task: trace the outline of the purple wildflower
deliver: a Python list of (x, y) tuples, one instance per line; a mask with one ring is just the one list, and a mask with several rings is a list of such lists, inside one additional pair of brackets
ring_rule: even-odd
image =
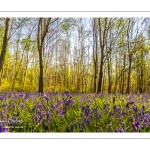
[(3, 126), (3, 132), (7, 133), (8, 131), (9, 133), (9, 127), (5, 126), (4, 128)]
[(11, 119), (8, 120), (10, 125), (14, 125), (15, 123), (15, 121)]
[(84, 111), (84, 115), (87, 116), (90, 114), (90, 110), (89, 105), (87, 105)]
[(43, 106), (39, 103), (38, 102), (38, 107), (41, 111), (45, 111), (44, 110)]
[(40, 120), (42, 120), (44, 116), (44, 111), (40, 111), (39, 116), (40, 116)]
[(74, 101), (72, 100), (68, 100), (65, 105), (67, 107), (70, 105), (74, 105)]
[(35, 106), (32, 110), (33, 114), (36, 110), (36, 107)]
[(20, 104), (21, 109), (23, 109), (25, 105), (23, 102)]
[(114, 130), (116, 131), (114, 132), (125, 132), (123, 128), (118, 128)]
[(50, 116), (50, 113), (49, 111), (46, 115), (46, 116), (47, 121)]
[(136, 123), (132, 123), (133, 129), (136, 131), (141, 128), (142, 128), (142, 124), (141, 126), (140, 122), (134, 122)]
[(58, 101), (56, 107), (59, 107), (63, 102), (63, 100), (59, 100), (61, 101)]
[(97, 108), (94, 108), (93, 111), (94, 114), (98, 113), (97, 112)]
[(97, 117), (97, 119), (101, 118), (101, 116), (100, 112), (98, 112)]
[(117, 109), (116, 105), (114, 105), (113, 108), (115, 111)]
[(107, 115), (110, 116), (114, 116), (114, 114), (115, 113), (111, 112)]
[(64, 116), (64, 112), (60, 111), (59, 114), (60, 114), (60, 118), (62, 118)]
[(0, 123), (0, 132), (3, 132), (3, 127)]
[(4, 104), (3, 103), (2, 108), (6, 108), (7, 106), (8, 105)]
[(107, 104), (104, 104), (104, 110), (106, 110)]
[(135, 113), (138, 111), (138, 108), (133, 106), (132, 109)]
[(134, 101), (130, 101), (130, 102), (127, 103), (131, 105), (134, 104)]

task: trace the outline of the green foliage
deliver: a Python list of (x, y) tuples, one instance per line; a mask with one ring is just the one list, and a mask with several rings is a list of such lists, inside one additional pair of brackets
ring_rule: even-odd
[[(149, 132), (150, 130), (149, 126), (143, 121), (139, 119), (144, 116), (143, 114), (149, 115), (150, 109), (147, 105), (149, 105), (149, 95), (130, 95), (96, 94), (71, 94), (67, 95), (58, 93), (45, 93), (45, 95), (41, 96), (35, 93), (20, 93), (0, 93), (0, 99), (5, 98), (0, 101), (0, 110), (1, 114), (0, 119), (4, 121), (3, 125), (11, 127), (8, 132)], [(133, 125), (136, 122), (140, 122), (142, 126), (138, 126), (136, 130)], [(69, 105), (65, 105), (70, 101), (74, 102)], [(14, 121), (12, 124), (10, 121), (10, 119)], [(119, 128), (122, 131), (118, 131)], [(113, 102), (114, 97), (115, 101)]]
[(28, 52), (29, 51), (33, 49), (34, 49), (35, 45), (36, 40), (35, 42), (35, 40), (31, 40), (31, 37), (29, 36), (26, 38), (22, 39), (21, 43), (25, 50), (26, 51)]

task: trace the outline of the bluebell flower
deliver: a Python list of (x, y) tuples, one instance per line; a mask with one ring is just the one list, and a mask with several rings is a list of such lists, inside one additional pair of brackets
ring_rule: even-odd
[(139, 123), (141, 122), (134, 122), (136, 123), (132, 123), (133, 129), (136, 131), (141, 128), (144, 127)]
[(138, 111), (138, 108), (133, 106), (132, 109), (135, 113)]
[(94, 108), (93, 111), (94, 114), (98, 113), (97, 112), (97, 108)]
[(59, 100), (61, 101), (58, 101), (56, 107), (59, 107), (63, 102), (63, 100)]
[(117, 128), (116, 127), (115, 132), (125, 132), (123, 128)]
[(107, 115), (110, 117), (110, 116), (114, 116), (114, 114), (115, 113), (111, 112)]
[(150, 118), (150, 114), (148, 113), (146, 113), (145, 115), (149, 120)]
[(127, 103), (131, 105), (134, 104), (134, 101), (130, 101), (130, 102)]
[(38, 108), (42, 111), (44, 111), (44, 107), (39, 103), (38, 104)]
[(1, 123), (0, 126), (0, 132), (3, 132), (3, 127)]
[(48, 127), (47, 126), (48, 122), (46, 122), (48, 121), (44, 122), (44, 126)]
[(81, 99), (82, 104), (85, 100), (85, 98), (81, 98)]
[(51, 108), (53, 110), (55, 110), (55, 107), (52, 103)]
[(85, 108), (84, 113), (85, 116), (88, 116), (90, 113), (90, 109), (88, 104)]
[(60, 114), (60, 118), (62, 118), (64, 116), (64, 112), (62, 111), (60, 111), (59, 114)]
[(36, 110), (36, 107), (35, 106), (32, 110), (33, 114)]
[(15, 123), (15, 121), (11, 119), (8, 120), (8, 121), (10, 125), (14, 125)]
[(5, 126), (3, 128), (3, 132), (7, 133), (8, 131), (9, 133), (9, 127)]
[(40, 120), (42, 120), (44, 116), (44, 111), (41, 111), (39, 112)]
[(49, 111), (46, 115), (46, 116), (47, 121), (50, 116), (50, 113)]
[(6, 108), (7, 106), (8, 105), (4, 104), (3, 103), (2, 108)]
[(97, 117), (97, 119), (101, 118), (101, 116), (100, 112), (98, 112)]
[(120, 132), (124, 132), (124, 130), (125, 129), (121, 128), (117, 130)]
[(144, 115), (140, 117), (139, 120), (142, 121), (145, 119), (145, 115)]
[(106, 110), (107, 104), (104, 104), (104, 110)]
[(20, 104), (21, 109), (22, 108), (23, 109), (25, 105), (23, 102)]
[(46, 96), (43, 97), (47, 100), (45, 101), (47, 101), (50, 99)]
[(113, 108), (115, 111), (117, 109), (116, 105), (114, 105)]
[(65, 96), (69, 97), (69, 92), (68, 91), (64, 91), (63, 95), (67, 95)]
[(65, 107), (68, 107), (70, 105), (74, 105), (74, 101), (73, 100), (69, 100), (65, 103)]

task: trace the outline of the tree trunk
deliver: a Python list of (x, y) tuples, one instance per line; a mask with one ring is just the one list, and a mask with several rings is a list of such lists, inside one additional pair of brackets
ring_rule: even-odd
[(95, 20), (94, 18), (93, 32), (93, 54), (94, 68), (94, 92), (96, 92), (96, 88), (97, 76), (97, 72), (98, 58), (98, 52), (97, 54), (98, 50), (98, 45), (97, 36), (97, 32), (95, 30)]
[(40, 75), (39, 76), (39, 88), (38, 92), (39, 92), (43, 93), (44, 91), (44, 70), (43, 72), (44, 66), (43, 62), (44, 58), (44, 46), (45, 38), (48, 32), (48, 28), (51, 20), (51, 18), (49, 18), (48, 17), (47, 22), (45, 18), (41, 18), (39, 19), (38, 28), (38, 39), (37, 37), (38, 41), (37, 39), (38, 44), (39, 60)]
[(106, 21), (104, 21), (105, 23), (104, 28), (104, 32), (102, 36), (102, 31), (100, 17), (98, 20), (99, 25), (99, 29), (100, 41), (101, 55), (100, 67), (99, 76), (98, 87), (98, 91), (96, 92), (101, 92), (102, 90), (102, 86), (103, 72), (104, 58), (104, 46), (106, 43), (106, 36), (107, 36), (106, 32), (107, 18), (103, 19)]
[[(122, 77), (122, 84), (121, 93), (123, 94), (124, 93), (124, 89), (125, 79), (125, 74), (123, 72)], [(126, 59), (126, 55), (124, 55), (123, 68), (125, 73), (125, 67)]]
[(43, 93), (44, 92), (43, 87), (44, 89), (44, 80), (43, 67), (43, 48), (40, 48), (39, 53), (39, 62), (40, 70), (39, 83), (39, 92)]
[(129, 93), (130, 91), (130, 82), (131, 70), (131, 55), (129, 55), (129, 69), (128, 73), (127, 86), (126, 93)]
[(6, 25), (5, 32), (4, 36), (3, 41), (2, 49), (0, 57), (0, 70), (1, 72), (4, 63), (6, 51), (9, 39), (10, 38), (11, 26), (12, 19), (10, 18), (6, 18)]
[[(103, 72), (103, 63), (104, 65), (103, 60), (103, 53), (101, 54), (102, 56), (101, 57), (101, 61), (100, 68), (99, 77), (98, 88), (98, 92), (101, 92), (102, 90), (102, 86)], [(102, 51), (103, 51), (103, 50), (102, 49)]]
[[(6, 24), (4, 36), (3, 41), (2, 49), (0, 57), (0, 73), (3, 67), (6, 53), (8, 43), (10, 36), (11, 29), (11, 25), (12, 19), (10, 18), (6, 18)], [(1, 82), (2, 78), (0, 75), (0, 90), (2, 90), (1, 87)]]

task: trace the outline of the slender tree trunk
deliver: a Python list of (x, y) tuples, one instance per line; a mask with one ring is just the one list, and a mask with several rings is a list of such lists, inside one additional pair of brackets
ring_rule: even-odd
[(22, 91), (24, 91), (25, 83), (26, 83), (26, 79), (28, 67), (28, 61), (29, 63), (28, 56), (28, 51), (27, 53), (27, 57), (26, 60), (27, 58), (25, 69), (23, 81)]
[[(111, 62), (111, 51), (110, 51), (110, 54), (109, 57), (107, 57), (107, 61), (108, 61), (108, 93), (111, 93), (112, 82), (111, 82), (111, 64), (112, 62)], [(109, 58), (110, 57), (110, 58)]]
[[(4, 63), (5, 57), (8, 44), (8, 43), (10, 36), (11, 29), (12, 19), (10, 18), (6, 18), (6, 20), (5, 25), (6, 23), (5, 27), (5, 31), (3, 41), (2, 49), (0, 57), (0, 71), (1, 73)], [(2, 76), (0, 76), (0, 90), (2, 90), (1, 87)]]
[(1, 72), (4, 63), (6, 52), (8, 44), (9, 38), (10, 38), (11, 26), (12, 19), (10, 18), (6, 18), (6, 26), (4, 35), (2, 49), (0, 57), (0, 70)]
[(39, 81), (39, 89), (38, 91), (42, 93), (44, 92), (44, 69), (43, 71), (44, 67), (44, 62), (43, 64), (44, 56), (44, 46), (45, 38), (48, 32), (48, 28), (51, 20), (51, 18), (49, 18), (48, 17), (47, 22), (45, 18), (41, 18), (39, 19), (38, 28), (38, 38), (37, 42), (38, 40), (38, 44), (39, 60), (39, 66), (40, 70)]
[(44, 89), (44, 78), (43, 65), (44, 67), (43, 62), (43, 49), (41, 46), (39, 54), (39, 62), (40, 70), (39, 83), (39, 92), (43, 93), (44, 92), (43, 87)]
[(143, 53), (143, 49), (141, 52), (141, 61), (140, 74), (140, 89), (139, 90), (141, 94), (143, 91), (143, 73), (144, 75), (143, 71), (144, 73), (143, 68), (143, 60), (144, 62), (143, 56), (144, 58)]
[[(100, 66), (99, 77), (98, 88), (98, 92), (101, 92), (102, 90), (102, 86), (103, 72), (103, 63), (104, 65), (103, 60), (103, 56), (101, 56), (101, 62)], [(103, 51), (102, 49), (101, 53)], [(104, 53), (100, 54), (103, 55), (103, 54)]]
[(97, 36), (97, 32), (95, 30), (95, 20), (94, 18), (93, 32), (93, 54), (94, 68), (94, 92), (96, 92), (96, 88), (97, 84), (96, 86), (97, 78), (97, 72), (98, 58), (98, 52), (97, 54), (98, 50), (98, 45)]
[(99, 27), (100, 43), (101, 53), (100, 68), (99, 75), (98, 88), (98, 92), (101, 92), (102, 90), (102, 86), (103, 72), (104, 58), (104, 44), (107, 44), (105, 43), (106, 41), (106, 30), (107, 18), (105, 18), (105, 23), (103, 37), (102, 39), (102, 31), (100, 18), (98, 19)]
[(117, 86), (119, 78), (118, 75), (118, 61), (117, 52), (116, 54), (116, 64), (115, 69), (116, 73), (115, 82), (114, 93), (116, 93)]
[[(122, 77), (122, 84), (121, 93), (123, 94), (124, 93), (124, 89), (125, 79), (125, 75), (123, 72)], [(124, 55), (123, 68), (123, 69), (125, 73), (125, 67), (126, 59), (126, 55)]]
[(126, 93), (129, 93), (130, 91), (130, 82), (131, 70), (131, 61), (132, 63), (131, 59), (131, 55), (129, 55), (129, 69), (128, 73), (127, 86)]
[(2, 91), (1, 82), (2, 82), (3, 72), (3, 68), (0, 73), (0, 91)]

